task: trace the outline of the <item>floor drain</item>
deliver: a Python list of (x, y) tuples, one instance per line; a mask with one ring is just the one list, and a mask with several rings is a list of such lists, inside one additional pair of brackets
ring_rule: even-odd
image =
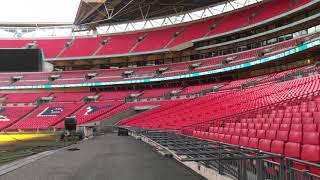
[(79, 151), (81, 149), (77, 148), (70, 148), (66, 150), (70, 151)]

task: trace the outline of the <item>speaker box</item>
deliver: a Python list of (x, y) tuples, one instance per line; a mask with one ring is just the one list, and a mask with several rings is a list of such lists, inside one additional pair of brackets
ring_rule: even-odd
[(75, 132), (76, 128), (76, 123), (77, 125), (76, 120), (76, 118), (74, 117), (66, 117), (64, 123), (65, 121), (65, 129), (69, 131), (73, 131), (74, 130)]
[(128, 136), (129, 133), (127, 129), (119, 127), (118, 130), (118, 136)]

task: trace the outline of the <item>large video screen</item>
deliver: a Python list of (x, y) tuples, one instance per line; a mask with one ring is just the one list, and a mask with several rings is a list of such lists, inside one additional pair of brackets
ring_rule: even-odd
[(38, 72), (42, 71), (42, 59), (41, 50), (39, 49), (0, 49), (0, 72)]

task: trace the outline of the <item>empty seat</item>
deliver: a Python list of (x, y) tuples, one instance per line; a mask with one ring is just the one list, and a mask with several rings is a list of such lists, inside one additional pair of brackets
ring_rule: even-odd
[(262, 128), (262, 124), (261, 123), (257, 123), (256, 125), (255, 123), (255, 129), (257, 129), (258, 130)]
[(288, 141), (288, 136), (289, 132), (287, 131), (277, 131), (276, 136), (276, 140), (283, 141), (285, 142)]
[(225, 135), (224, 138), (224, 142), (230, 144), (231, 140), (231, 137), (233, 136), (229, 135)]
[(229, 128), (225, 127), (223, 129), (223, 133), (226, 134), (230, 133), (229, 132)]
[(241, 132), (241, 129), (234, 129), (234, 131), (232, 135), (235, 135), (240, 136)]
[(257, 134), (256, 137), (260, 139), (264, 139), (266, 135), (266, 131), (264, 130), (257, 130)]
[(291, 124), (292, 120), (290, 116), (290, 118), (288, 117), (284, 117), (282, 121), (282, 124)]
[(259, 139), (257, 138), (250, 138), (248, 143), (248, 147), (255, 149), (258, 149)]
[(218, 141), (220, 142), (224, 142), (225, 138), (224, 140), (225, 135), (223, 134), (218, 134)]
[(284, 154), (284, 143), (283, 141), (275, 140), (273, 142), (272, 140), (271, 147), (271, 152), (273, 153), (280, 154)]
[(234, 131), (234, 128), (229, 128), (228, 133), (228, 134), (233, 135)]
[(248, 124), (248, 129), (255, 129), (255, 124), (251, 123)]
[(246, 123), (241, 123), (241, 128), (243, 129), (247, 129), (248, 128), (248, 124)]
[(280, 124), (271, 124), (270, 126), (270, 130), (279, 130)]
[(248, 129), (241, 129), (240, 136), (248, 136)]
[(291, 131), (295, 131), (302, 132), (302, 124), (292, 124), (290, 130)]
[(231, 138), (231, 139), (230, 143), (233, 144), (238, 145), (239, 143), (239, 136), (233, 135)]
[(279, 130), (286, 131), (290, 131), (290, 124), (281, 124)]
[(262, 128), (260, 129), (265, 130), (269, 130), (270, 128), (270, 124), (268, 124), (264, 123), (263, 125), (262, 123)]
[(241, 129), (241, 123), (236, 123), (235, 128), (237, 129)]
[(303, 127), (303, 132), (316, 132), (317, 130), (317, 125), (315, 124), (304, 124)]
[(230, 123), (229, 126), (229, 128), (235, 128), (235, 123)]
[(215, 140), (214, 137), (214, 133), (209, 133), (209, 135), (208, 139), (211, 140)]
[(302, 142), (302, 132), (295, 131), (291, 131), (289, 134), (289, 141), (288, 139), (289, 142), (300, 143)]
[(319, 145), (319, 132), (304, 132), (303, 135), (303, 144), (318, 145)]
[(224, 132), (224, 128), (223, 127), (219, 127), (218, 132), (218, 133), (223, 134)]
[(300, 158), (301, 156), (301, 148), (300, 143), (295, 143), (289, 142), (285, 144), (285, 146), (284, 155), (289, 157), (296, 158)]
[(248, 146), (249, 138), (247, 137), (241, 136), (239, 140), (239, 145), (244, 146)]
[(314, 122), (312, 117), (303, 117), (302, 120), (302, 124), (313, 124)]
[(254, 129), (249, 129), (248, 133), (248, 137), (252, 138), (255, 137), (256, 137), (256, 135), (257, 131)]
[(276, 135), (277, 131), (275, 130), (270, 130), (266, 132), (266, 136), (265, 139), (273, 140), (276, 139)]
[(293, 117), (291, 121), (292, 124), (301, 124), (302, 122), (302, 121), (301, 117)]
[(259, 147), (258, 147), (260, 150), (270, 152), (271, 146), (271, 140), (267, 139), (260, 139), (259, 142)]
[(320, 146), (316, 145), (311, 145), (307, 144), (309, 145), (304, 145), (302, 146), (301, 155), (301, 159), (303, 160), (317, 163), (320, 162)]
[(273, 121), (273, 123), (277, 124), (281, 124), (282, 122), (282, 118), (278, 117), (276, 117)]

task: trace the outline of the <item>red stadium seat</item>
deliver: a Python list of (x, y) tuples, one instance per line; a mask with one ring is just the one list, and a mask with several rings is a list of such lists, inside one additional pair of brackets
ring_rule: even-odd
[(320, 146), (316, 145), (312, 145), (306, 144), (308, 145), (303, 145), (302, 148), (301, 155), (301, 159), (307, 161), (318, 163), (320, 162)]
[(249, 129), (248, 133), (248, 137), (252, 138), (255, 137), (256, 137), (257, 131), (254, 129)]
[(239, 145), (244, 146), (248, 146), (249, 139), (250, 138), (241, 136), (239, 140)]
[(304, 124), (303, 127), (303, 132), (316, 132), (317, 130), (317, 125), (315, 124)]
[(224, 142), (229, 144), (231, 141), (231, 137), (233, 136), (229, 135), (225, 135), (224, 138)]
[(303, 144), (315, 145), (319, 145), (319, 132), (304, 132), (303, 135)]
[(285, 144), (285, 148), (284, 152), (285, 156), (287, 156), (293, 158), (298, 158), (298, 160), (301, 156), (301, 148), (300, 143), (292, 143), (290, 142)]
[(276, 135), (277, 131), (274, 130), (270, 130), (266, 132), (266, 134), (265, 139), (274, 140), (276, 139)]
[(291, 131), (289, 134), (289, 142), (300, 143), (302, 143), (302, 132), (296, 131)]
[(284, 142), (282, 141), (274, 140), (273, 142), (272, 140), (271, 147), (271, 152), (277, 154), (284, 154)]
[(241, 129), (240, 136), (248, 136), (248, 129)]
[(231, 139), (230, 143), (233, 144), (238, 145), (239, 143), (239, 136), (233, 135), (231, 138)]
[(295, 131), (302, 132), (302, 124), (292, 124), (291, 127), (290, 131)]
[(259, 150), (270, 152), (271, 148), (271, 140), (267, 139), (260, 139), (259, 141), (259, 145), (258, 149), (261, 149)]
[(264, 139), (266, 135), (266, 131), (264, 130), (257, 130), (257, 134), (256, 137), (260, 139)]
[(270, 126), (270, 130), (279, 130), (280, 126), (280, 124), (271, 124)]
[(262, 130), (269, 130), (270, 128), (270, 124), (263, 124), (262, 126)]
[(235, 129), (232, 135), (240, 136), (241, 134), (241, 129)]
[(276, 140), (283, 141), (284, 142), (288, 141), (288, 137), (289, 133), (288, 131), (277, 131), (276, 136)]
[(290, 124), (281, 124), (279, 130), (284, 131), (290, 131)]
[(258, 149), (259, 141), (259, 139), (257, 138), (250, 138), (248, 143), (248, 147), (255, 149)]

